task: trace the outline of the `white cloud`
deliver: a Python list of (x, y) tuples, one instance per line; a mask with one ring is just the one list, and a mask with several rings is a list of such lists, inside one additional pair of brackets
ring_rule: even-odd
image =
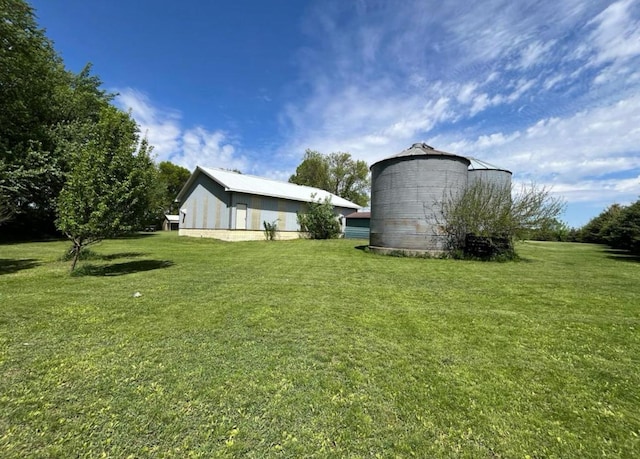
[(618, 60), (625, 60), (640, 55), (640, 21), (633, 19), (630, 10), (638, 4), (632, 0), (621, 0), (609, 6), (588, 23), (596, 26), (591, 35), (591, 40), (597, 53), (594, 59), (594, 63), (600, 63)]
[(625, 179), (590, 180), (566, 182), (557, 182), (547, 183), (546, 186), (551, 189), (554, 194), (574, 203), (589, 203), (593, 204), (596, 212), (613, 203), (617, 203), (625, 205), (629, 204), (637, 199), (640, 194), (640, 175), (636, 177)]
[(520, 133), (517, 131), (507, 136), (502, 133), (496, 133), (488, 135), (483, 135), (479, 137), (476, 143), (477, 147), (485, 149), (503, 145), (507, 143), (511, 142), (520, 137)]
[[(478, 4), (454, 1), (435, 4), (416, 0), (402, 5), (373, 4), (365, 3), (348, 14), (349, 5), (335, 2), (322, 2), (305, 24), (310, 37), (323, 37), (312, 47), (306, 47), (301, 67), (305, 86), (311, 89), (304, 98), (289, 105), (284, 119), (293, 127), (291, 144), (310, 143), (320, 137), (322, 144), (380, 135), (406, 137), (426, 134), (443, 122), (456, 122), (479, 115), (489, 108), (516, 102), (537, 85), (537, 77), (523, 74), (514, 80), (504, 71), (513, 68), (512, 58), (525, 68), (547, 61), (559, 39), (545, 36), (557, 29), (560, 36), (586, 14), (582, 2), (575, 0), (527, 9), (516, 3), (494, 0)], [(447, 100), (446, 113), (429, 112), (433, 101)], [(547, 89), (561, 80), (551, 77), (547, 79)], [(392, 141), (379, 141), (378, 145), (389, 145)]]
[(247, 165), (246, 159), (237, 156), (235, 147), (229, 143), (226, 134), (222, 131), (209, 131), (201, 127), (195, 127), (185, 131), (182, 138), (183, 146), (179, 161), (184, 164), (190, 164), (192, 170), (196, 165), (200, 165), (243, 170)]
[(614, 65), (610, 65), (604, 67), (598, 74), (593, 81), (596, 85), (601, 85), (612, 82), (629, 79), (631, 81), (636, 74), (633, 69), (627, 66)]
[(543, 119), (527, 127), (522, 135), (518, 130), (511, 133), (501, 132), (479, 136), (473, 141), (463, 141), (442, 137), (430, 140), (442, 143), (445, 148), (460, 153), (478, 157), (512, 170), (517, 176), (553, 184), (556, 192), (566, 193), (568, 197), (583, 200), (599, 195), (611, 200), (629, 200), (640, 195), (640, 180), (636, 177), (640, 168), (640, 157), (638, 150), (640, 137), (640, 94), (605, 106), (588, 109), (566, 118), (555, 117)]
[(322, 104), (322, 98), (314, 99), (312, 104), (303, 111), (291, 107), (286, 117), (293, 121), (297, 136), (282, 149), (286, 152), (296, 152), (300, 157), (307, 147), (325, 153), (336, 151), (348, 151), (353, 155), (370, 163), (388, 155), (398, 148), (403, 149), (414, 141), (416, 136), (428, 131), (436, 124), (451, 117), (450, 99), (446, 97), (431, 99), (419, 94), (397, 95), (385, 98), (371, 94), (371, 91), (356, 91), (348, 90), (332, 98), (326, 97), (326, 104)]
[(126, 110), (131, 110), (132, 115), (139, 125), (142, 136), (146, 136), (150, 144), (154, 146), (153, 152), (161, 160), (168, 159), (172, 154), (180, 149), (180, 136), (181, 132), (179, 124), (180, 114), (173, 110), (159, 110), (152, 105), (148, 97), (143, 93), (131, 88), (126, 88), (119, 91), (116, 101), (120, 106)]
[(519, 80), (516, 84), (513, 92), (506, 97), (509, 102), (513, 102), (519, 99), (525, 93), (535, 85), (536, 81), (535, 79), (530, 79), (528, 80), (523, 78)]
[(466, 104), (470, 103), (474, 100), (473, 95), (475, 91), (478, 86), (478, 84), (474, 82), (470, 82), (472, 83), (467, 83), (462, 86), (457, 96), (457, 100), (461, 103)]
[(540, 63), (555, 43), (555, 39), (545, 43), (539, 41), (535, 41), (527, 45), (521, 52), (519, 66), (522, 68), (526, 69)]
[[(562, 2), (543, 1), (532, 4), (502, 0), (488, 0), (479, 2), (448, 1), (441, 14), (433, 18), (434, 22), (442, 21), (445, 25), (444, 36), (446, 40), (451, 40), (461, 52), (461, 56), (464, 60), (485, 62), (507, 57), (515, 54), (518, 58), (520, 67), (528, 67), (538, 62), (551, 48), (555, 42), (544, 38), (554, 34), (556, 30), (563, 30), (575, 24), (585, 13), (586, 6), (582, 0), (566, 0)], [(421, 2), (425, 10), (433, 10), (432, 2)]]
[(484, 93), (477, 96), (473, 99), (473, 103), (469, 113), (473, 116), (478, 113), (482, 111), (490, 105), (490, 100), (487, 94)]
[(152, 146), (158, 162), (167, 160), (192, 170), (198, 165), (210, 167), (215, 167), (244, 170), (247, 166), (247, 162), (244, 156), (238, 154), (236, 150), (225, 131), (221, 130), (210, 131), (200, 126), (185, 128), (181, 125), (181, 117), (178, 111), (170, 109), (161, 109), (153, 105), (148, 96), (141, 92), (131, 88), (120, 90), (115, 102), (125, 110), (131, 110), (132, 115), (139, 125), (142, 135), (146, 136)]
[(553, 88), (567, 78), (565, 74), (559, 73), (549, 77), (544, 81), (543, 85), (544, 89), (548, 91), (549, 90)]

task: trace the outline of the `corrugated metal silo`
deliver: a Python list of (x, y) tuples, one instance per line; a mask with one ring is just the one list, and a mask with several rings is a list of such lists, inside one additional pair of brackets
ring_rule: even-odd
[(469, 171), (469, 186), (479, 181), (492, 184), (510, 189), (511, 183), (512, 172), (498, 167), (475, 158), (467, 158), (470, 160)]
[(468, 168), (471, 162), (465, 157), (436, 150), (423, 143), (417, 143), (395, 156), (381, 160), (370, 167), (372, 175), (370, 235), (370, 246), (373, 251), (387, 252), (397, 250), (407, 253), (427, 252), (432, 253), (442, 252), (445, 248), (445, 238), (439, 228), (442, 198), (454, 197), (466, 189), (468, 181)]

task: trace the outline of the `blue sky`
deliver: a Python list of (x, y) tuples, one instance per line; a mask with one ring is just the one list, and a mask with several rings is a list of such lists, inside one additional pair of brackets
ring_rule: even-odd
[(523, 1), (337, 0), (257, 0), (181, 1), (149, 0), (96, 2), (83, 0), (32, 0), (40, 23), (71, 70), (78, 71), (89, 61), (107, 89), (119, 93), (117, 104), (130, 110), (155, 148), (158, 160), (170, 160), (191, 169), (198, 165), (239, 169), (246, 173), (286, 180), (309, 148), (325, 153), (346, 151), (370, 164), (422, 141), (442, 150), (479, 158), (514, 172), (514, 182), (549, 186), (569, 203), (563, 219), (575, 227), (583, 224), (612, 203), (627, 204), (640, 198), (640, 2), (632, 0), (608, 1), (561, 0)]

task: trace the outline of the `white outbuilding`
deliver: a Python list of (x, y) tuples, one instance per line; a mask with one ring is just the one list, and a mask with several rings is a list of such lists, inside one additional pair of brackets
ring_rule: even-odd
[(333, 206), (336, 218), (343, 220), (345, 216), (360, 208), (357, 204), (321, 189), (305, 186), (220, 169), (197, 166), (176, 198), (180, 208), (179, 219), (179, 235), (184, 236), (207, 237), (230, 241), (253, 240), (264, 239), (264, 222), (277, 224), (277, 239), (292, 239), (304, 236), (297, 221), (297, 213), (305, 211), (307, 203), (329, 198)]

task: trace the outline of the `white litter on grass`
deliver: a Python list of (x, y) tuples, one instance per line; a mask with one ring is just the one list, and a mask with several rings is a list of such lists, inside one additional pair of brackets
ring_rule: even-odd
[(134, 298), (138, 298), (142, 296), (143, 295), (139, 292), (135, 292), (133, 295)]

